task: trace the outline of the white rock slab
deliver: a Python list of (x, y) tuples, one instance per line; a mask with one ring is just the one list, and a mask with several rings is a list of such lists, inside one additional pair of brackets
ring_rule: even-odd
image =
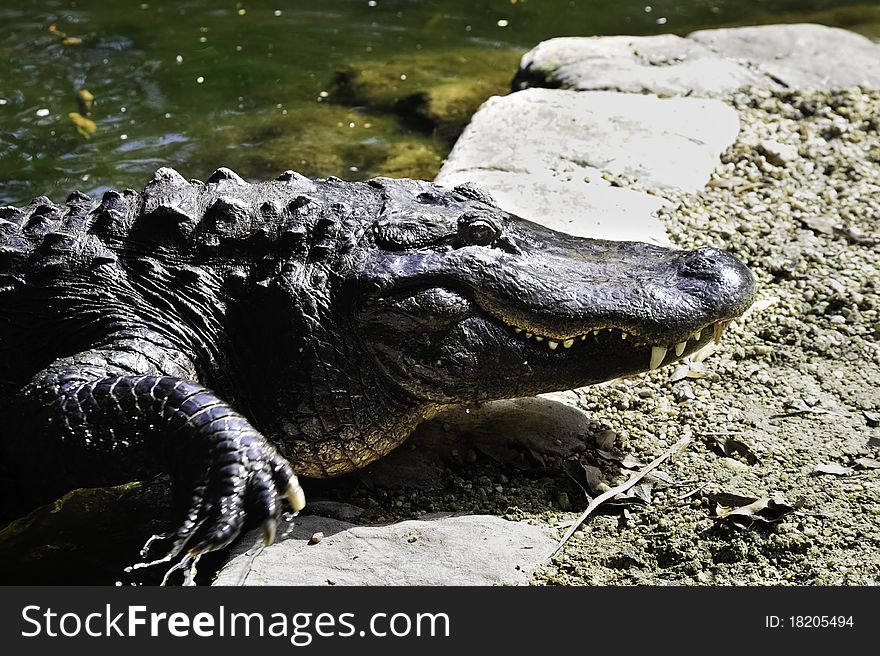
[(719, 154), (733, 142), (740, 128), (736, 111), (721, 101), (709, 99), (669, 98), (614, 92), (582, 92), (541, 89), (529, 89), (508, 96), (492, 98), (483, 105), (457, 143), (436, 180), (441, 183), (454, 171), (482, 170), (542, 174), (551, 173), (559, 179), (596, 179), (602, 171), (635, 179), (649, 185), (695, 191), (702, 188), (719, 162)]
[[(217, 575), (214, 585), (521, 585), (529, 583), (531, 574), (554, 547), (556, 538), (549, 530), (522, 522), (510, 522), (497, 517), (481, 515), (436, 515), (382, 527), (356, 526), (348, 522), (314, 516), (295, 518), (293, 526), (283, 525), (278, 528), (284, 538), (271, 547), (249, 554), (247, 548), (258, 540), (256, 532), (244, 537), (232, 557)], [(320, 531), (324, 536), (317, 544), (310, 544), (310, 538)]]
[(495, 196), (502, 208), (539, 223), (577, 235), (668, 243), (663, 228), (653, 215), (664, 201), (643, 193), (609, 185), (601, 176), (605, 172), (637, 180), (647, 185), (695, 191), (702, 188), (719, 162), (720, 153), (735, 139), (740, 125), (734, 110), (718, 100), (685, 98), (663, 99), (653, 96), (613, 92), (583, 92), (541, 89), (532, 89), (491, 99), (482, 106), (456, 144), (435, 182), (449, 186), (472, 180)]
[(748, 85), (764, 83), (762, 76), (740, 63), (717, 54), (701, 43), (672, 34), (649, 36), (565, 37), (544, 41), (523, 56), (513, 88), (543, 87), (579, 90), (615, 90), (624, 92), (706, 96), (726, 94)]
[(880, 87), (880, 45), (863, 36), (843, 29), (813, 24), (791, 24), (787, 25), (770, 25), (697, 31), (686, 37), (707, 47), (720, 56), (746, 63), (752, 68), (778, 84), (790, 87), (831, 89), (857, 86)]
[(489, 191), (501, 208), (550, 228), (578, 236), (626, 241), (631, 240), (644, 241), (668, 246), (669, 241), (665, 231), (653, 214), (667, 202), (659, 197), (619, 187), (613, 187), (603, 180), (590, 182), (577, 175), (554, 175), (551, 171), (519, 172), (501, 171), (489, 169), (457, 169), (449, 166), (438, 180), (448, 187), (470, 181), (476, 182)]

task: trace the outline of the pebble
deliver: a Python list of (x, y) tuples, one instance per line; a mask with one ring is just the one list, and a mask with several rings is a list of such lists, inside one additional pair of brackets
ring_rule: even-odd
[(724, 467), (730, 471), (738, 473), (748, 471), (749, 467), (748, 465), (738, 460), (729, 457), (721, 458), (721, 462)]
[(764, 140), (758, 144), (757, 151), (763, 155), (770, 164), (777, 166), (782, 166), (798, 158), (798, 150), (793, 146), (785, 144), (772, 140)]

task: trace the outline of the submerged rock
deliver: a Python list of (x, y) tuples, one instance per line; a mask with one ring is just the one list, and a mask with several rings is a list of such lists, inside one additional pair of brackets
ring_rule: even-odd
[(158, 583), (162, 575), (161, 568), (139, 570), (136, 576), (128, 577), (123, 569), (134, 562), (141, 547), (149, 536), (166, 530), (173, 515), (167, 479), (158, 479), (147, 483), (133, 483), (112, 487), (73, 490), (54, 502), (38, 508), (0, 529), (0, 580), (3, 584), (54, 585), (67, 584), (90, 585), (100, 584), (107, 585), (131, 579), (140, 582)]
[(204, 162), (203, 169), (209, 171), (234, 158), (237, 172), (248, 178), (272, 178), (281, 171), (292, 168), (309, 177), (335, 176), (346, 179), (364, 179), (381, 175), (390, 175), (430, 179), (436, 174), (442, 160), (443, 151), (433, 138), (418, 134), (400, 125), (394, 116), (352, 109), (326, 103), (309, 102), (289, 106), (285, 113), (276, 109), (259, 114), (248, 114), (230, 122), (231, 128), (217, 132), (212, 142), (206, 143), (196, 159)]
[(460, 133), (479, 106), (491, 96), (509, 92), (512, 73), (520, 56), (520, 52), (494, 49), (474, 49), (455, 52), (428, 52), (395, 57), (382, 61), (373, 60), (353, 65), (348, 69), (337, 73), (330, 98), (336, 102), (395, 113), (409, 124), (426, 131), (432, 132), (445, 141), (453, 141)]

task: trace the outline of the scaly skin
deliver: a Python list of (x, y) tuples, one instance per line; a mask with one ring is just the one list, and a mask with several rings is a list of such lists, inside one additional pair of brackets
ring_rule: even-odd
[(170, 472), (183, 514), (163, 563), (185, 552), (179, 565), (191, 583), (200, 554), (226, 547), (241, 531), (245, 518), (262, 523), (270, 541), (284, 498), (298, 511), (305, 501), (295, 474), (329, 477), (361, 468), (398, 446), (420, 422), (448, 405), (522, 396), (580, 386), (657, 367), (699, 349), (752, 302), (755, 287), (749, 271), (719, 250), (676, 251), (638, 243), (582, 239), (558, 233), (501, 211), (484, 193), (468, 185), (451, 191), (423, 182), (381, 179), (363, 183), (312, 181), (289, 171), (271, 183), (249, 184), (222, 168), (204, 183), (185, 180), (172, 169), (160, 169), (143, 192), (108, 192), (100, 202), (75, 192), (62, 207), (40, 197), (24, 209), (0, 208), (0, 465), (18, 511), (76, 487), (114, 484)]

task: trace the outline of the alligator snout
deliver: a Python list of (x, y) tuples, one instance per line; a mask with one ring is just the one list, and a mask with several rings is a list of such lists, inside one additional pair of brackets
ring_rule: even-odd
[[(683, 287), (700, 287), (701, 296), (714, 302), (718, 315), (732, 317), (737, 316), (750, 306), (754, 299), (756, 291), (756, 282), (750, 270), (735, 257), (719, 249), (712, 247), (701, 248), (683, 253), (678, 260), (678, 270)], [(711, 290), (701, 288), (711, 285)]]

